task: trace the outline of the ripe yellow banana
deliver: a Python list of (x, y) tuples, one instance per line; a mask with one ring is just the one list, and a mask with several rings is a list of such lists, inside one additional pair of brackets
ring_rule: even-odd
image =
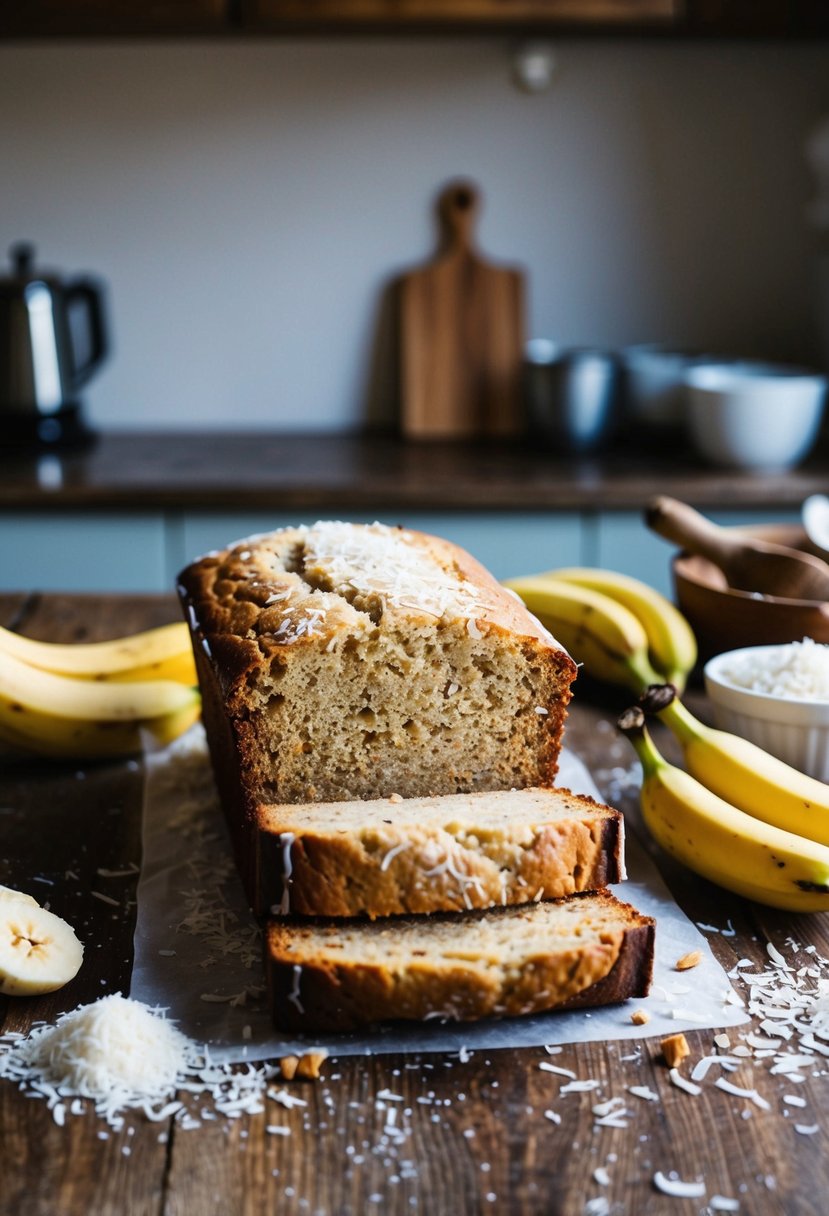
[(654, 668), (661, 673), (665, 681), (674, 685), (681, 692), (697, 660), (697, 645), (694, 633), (684, 616), (664, 595), (640, 580), (614, 571), (581, 567), (569, 567), (550, 571), (541, 577), (572, 583), (606, 595), (627, 608), (638, 618), (646, 633), (650, 660)]
[(544, 575), (507, 580), (504, 585), (518, 595), (528, 608), (568, 651), (576, 662), (583, 664), (587, 673), (598, 679), (626, 686), (638, 692), (654, 681), (654, 671), (648, 656), (648, 640), (644, 627), (631, 610), (610, 597), (588, 588)]
[(77, 975), (83, 959), (83, 947), (70, 925), (61, 918), (39, 906), (36, 901), (17, 892), (11, 892), (7, 898), (0, 899), (0, 993), (7, 995), (33, 995), (55, 991)]
[(696, 873), (737, 894), (770, 906), (796, 912), (829, 911), (829, 848), (753, 818), (713, 793), (688, 773), (666, 761), (657, 750), (645, 726), (643, 711), (637, 707), (624, 713), (617, 724), (634, 745), (643, 767), (641, 807), (647, 829), (664, 850)]
[(15, 901), (21, 901), (30, 905), (36, 906), (40, 906), (37, 901), (30, 895), (15, 889), (0, 885), (0, 903), (10, 900)]
[(645, 691), (640, 702), (645, 713), (656, 714), (671, 730), (681, 745), (688, 771), (709, 789), (751, 816), (782, 829), (829, 846), (829, 786), (793, 768), (749, 741), (733, 734), (707, 726), (698, 720), (681, 702), (670, 687), (655, 686)]
[(55, 674), (29, 665), (0, 647), (0, 696), (21, 706), (59, 717), (96, 721), (130, 721), (157, 718), (192, 705), (199, 695), (195, 689), (169, 680), (158, 680), (131, 682), (102, 682)]
[(179, 622), (109, 641), (93, 643), (63, 644), (34, 640), (0, 627), (0, 651), (43, 671), (92, 680), (140, 681), (158, 679), (168, 679), (195, 686), (197, 680), (188, 630), (184, 622)]
[(109, 719), (94, 720), (57, 716), (23, 705), (0, 694), (0, 739), (16, 749), (47, 757), (88, 760), (136, 754), (142, 752), (144, 731), (148, 733), (158, 746), (165, 746), (185, 732), (200, 717), (200, 698), (194, 693), (190, 703), (168, 713), (153, 717), (128, 721)]

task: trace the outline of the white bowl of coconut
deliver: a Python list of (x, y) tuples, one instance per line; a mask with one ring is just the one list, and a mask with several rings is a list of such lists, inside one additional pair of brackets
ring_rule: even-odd
[(787, 644), (747, 647), (722, 653), (709, 660), (704, 667), (705, 687), (712, 704), (716, 726), (744, 737), (799, 770), (825, 782), (829, 782), (829, 646), (804, 638)]

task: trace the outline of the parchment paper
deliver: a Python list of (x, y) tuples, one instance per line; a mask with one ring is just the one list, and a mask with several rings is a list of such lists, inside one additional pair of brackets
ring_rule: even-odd
[[(334, 1055), (511, 1048), (602, 1040), (628, 1040), (695, 1029), (733, 1026), (749, 1020), (706, 939), (676, 905), (649, 858), (628, 831), (627, 838), (627, 881), (612, 888), (617, 895), (657, 921), (654, 985), (649, 998), (598, 1009), (471, 1023), (401, 1023), (366, 1032), (289, 1039), (274, 1031), (264, 1004), (263, 974), (258, 927), (250, 914), (234, 865), (209, 766), (201, 725), (167, 749), (147, 756), (143, 829), (143, 858), (138, 890), (138, 909), (131, 997), (164, 1008), (188, 1036), (207, 1045), (217, 1063), (263, 1060), (322, 1046)], [(564, 749), (557, 783), (602, 800), (582, 761)], [(704, 961), (690, 972), (676, 972), (675, 961), (692, 950), (701, 950)], [(651, 1021), (635, 1027), (629, 1017), (635, 1008), (647, 1009)]]

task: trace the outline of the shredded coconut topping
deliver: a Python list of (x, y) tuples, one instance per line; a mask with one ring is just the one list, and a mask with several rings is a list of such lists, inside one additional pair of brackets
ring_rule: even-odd
[(482, 636), (474, 627), (474, 618), (483, 612), (485, 606), (480, 592), (450, 568), (442, 568), (431, 554), (418, 545), (411, 533), (378, 523), (367, 526), (359, 526), (338, 521), (321, 521), (308, 528), (303, 537), (305, 571), (307, 576), (323, 579), (326, 585), (350, 601), (363, 596), (375, 597), (386, 606), (426, 613), (439, 619), (454, 616), (466, 618), (471, 624), (469, 631), (472, 636)]
[(723, 661), (720, 667), (720, 674), (733, 685), (747, 690), (792, 700), (821, 701), (829, 700), (829, 646), (818, 643), (807, 637), (802, 640), (775, 647), (764, 647), (761, 651), (736, 655), (728, 662)]

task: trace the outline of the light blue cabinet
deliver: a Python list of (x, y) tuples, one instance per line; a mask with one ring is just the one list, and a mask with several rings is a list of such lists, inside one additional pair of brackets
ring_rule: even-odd
[[(190, 560), (242, 538), (281, 526), (314, 522), (319, 513), (282, 515), (270, 512), (157, 512), (142, 513), (46, 512), (15, 512), (0, 515), (0, 591), (164, 592), (173, 590), (176, 575)], [(445, 512), (392, 512), (361, 513), (331, 511), (325, 515), (369, 523), (375, 519), (444, 536), (469, 551), (499, 579), (575, 563), (604, 567), (636, 576), (671, 595), (670, 560), (676, 548), (647, 530), (638, 511)], [(710, 512), (717, 522), (734, 525), (767, 522), (797, 522), (797, 512), (770, 508), (769, 512), (749, 511)]]
[(141, 592), (167, 590), (167, 531), (163, 512), (147, 513), (88, 513), (62, 511), (58, 514), (35, 512), (15, 512), (0, 514), (0, 591)]
[[(550, 513), (466, 512), (379, 512), (372, 514), (330, 512), (328, 517), (347, 518), (354, 522), (372, 522), (376, 519), (390, 525), (399, 525), (445, 537), (468, 551), (498, 578), (506, 578), (520, 573), (535, 572), (555, 566), (581, 562), (583, 522), (577, 512)], [(224, 547), (228, 542), (288, 524), (313, 523), (319, 515), (285, 517), (248, 513), (232, 516), (225, 514), (185, 515), (181, 529), (178, 570), (188, 561), (212, 549)]]

